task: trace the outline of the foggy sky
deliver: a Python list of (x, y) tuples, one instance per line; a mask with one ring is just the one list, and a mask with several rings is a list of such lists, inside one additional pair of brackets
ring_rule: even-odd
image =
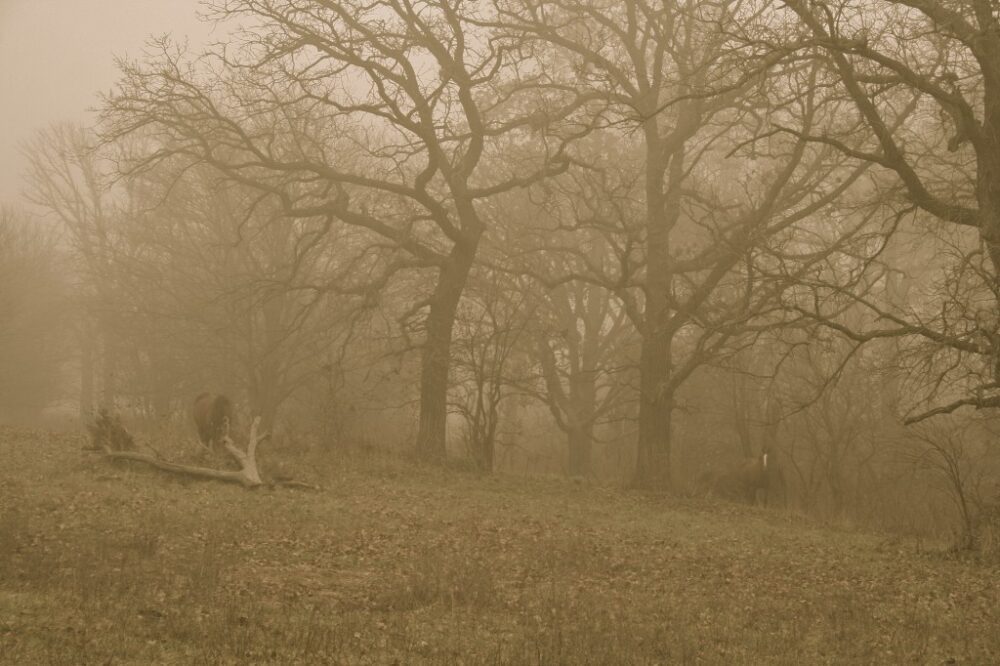
[(203, 43), (210, 34), (210, 26), (197, 20), (198, 0), (0, 0), (0, 203), (22, 203), (24, 159), (19, 149), (20, 144), (51, 123), (64, 121), (85, 122), (93, 117), (86, 109), (97, 106), (96, 92), (111, 90), (117, 78), (113, 55), (139, 56), (149, 34), (171, 33), (178, 38), (188, 35), (193, 46)]

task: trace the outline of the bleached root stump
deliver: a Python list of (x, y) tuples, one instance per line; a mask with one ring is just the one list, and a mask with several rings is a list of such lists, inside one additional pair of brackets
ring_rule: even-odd
[(221, 470), (212, 468), (174, 463), (152, 455), (133, 451), (113, 450), (105, 447), (101, 450), (107, 458), (142, 462), (160, 470), (180, 475), (240, 484), (251, 489), (263, 485), (256, 458), (257, 446), (269, 435), (259, 432), (260, 417), (255, 417), (251, 426), (247, 448), (245, 452), (237, 448), (227, 433), (223, 441), (225, 450), (240, 464), (240, 470)]

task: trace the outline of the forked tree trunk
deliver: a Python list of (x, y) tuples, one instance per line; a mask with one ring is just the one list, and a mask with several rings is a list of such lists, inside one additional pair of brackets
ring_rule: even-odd
[(473, 241), (455, 245), (448, 259), (440, 270), (438, 281), (432, 297), (426, 323), (426, 336), (422, 351), (420, 389), (420, 413), (416, 449), (421, 459), (433, 462), (441, 462), (446, 456), (447, 397), (452, 336), (456, 312), (472, 266), (478, 242), (477, 236)]

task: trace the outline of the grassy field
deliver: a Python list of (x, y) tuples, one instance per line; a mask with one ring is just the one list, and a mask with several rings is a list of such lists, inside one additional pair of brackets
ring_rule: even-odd
[(643, 664), (1000, 663), (1000, 570), (884, 536), (818, 529), (788, 514), (692, 500), (660, 498), (550, 479), (481, 478), (453, 471), (408, 468), (401, 462), (381, 459), (308, 465), (323, 491), (257, 490), (175, 479), (137, 467), (111, 464), (81, 450), (82, 438), (0, 429), (0, 662), (7, 664), (324, 664)]

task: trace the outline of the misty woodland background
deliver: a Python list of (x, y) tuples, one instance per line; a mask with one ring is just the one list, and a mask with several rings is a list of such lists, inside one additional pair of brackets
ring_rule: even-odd
[[(28, 590), (77, 590), (81, 607), (105, 606), (122, 633), (116, 648), (87, 642), (112, 630), (85, 613), (70, 622), (74, 640), (11, 639), (10, 654), (100, 658), (121, 649), (138, 661), (167, 658), (144, 634), (169, 623), (173, 644), (214, 645), (209, 660), (348, 658), (507, 663), (707, 661), (996, 660), (996, 573), (1000, 543), (1000, 13), (990, 0), (683, 0), (211, 0), (202, 6), (216, 42), (190, 49), (181, 35), (151, 38), (144, 56), (120, 60), (118, 86), (95, 99), (95, 123), (53, 125), (24, 145), (26, 202), (4, 205), (0, 219), (0, 419), (6, 423), (4, 487), (27, 508), (3, 513), (0, 563)], [(265, 494), (165, 478), (79, 451), (82, 431), (100, 407), (120, 416), (141, 449), (170, 460), (198, 460), (190, 403), (205, 390), (227, 393), (239, 407), (234, 433), (261, 417), (263, 473), (324, 486), (328, 493)], [(703, 497), (745, 498), (726, 483), (732, 470), (766, 451), (775, 472), (756, 511)], [(175, 608), (213, 589), (231, 606), (198, 601), (182, 614)], [(70, 491), (40, 488), (33, 477), (61, 479)], [(375, 621), (391, 627), (384, 642), (368, 633)], [(656, 493), (618, 494), (604, 489), (622, 485)], [(114, 575), (92, 562), (118, 561)]]

